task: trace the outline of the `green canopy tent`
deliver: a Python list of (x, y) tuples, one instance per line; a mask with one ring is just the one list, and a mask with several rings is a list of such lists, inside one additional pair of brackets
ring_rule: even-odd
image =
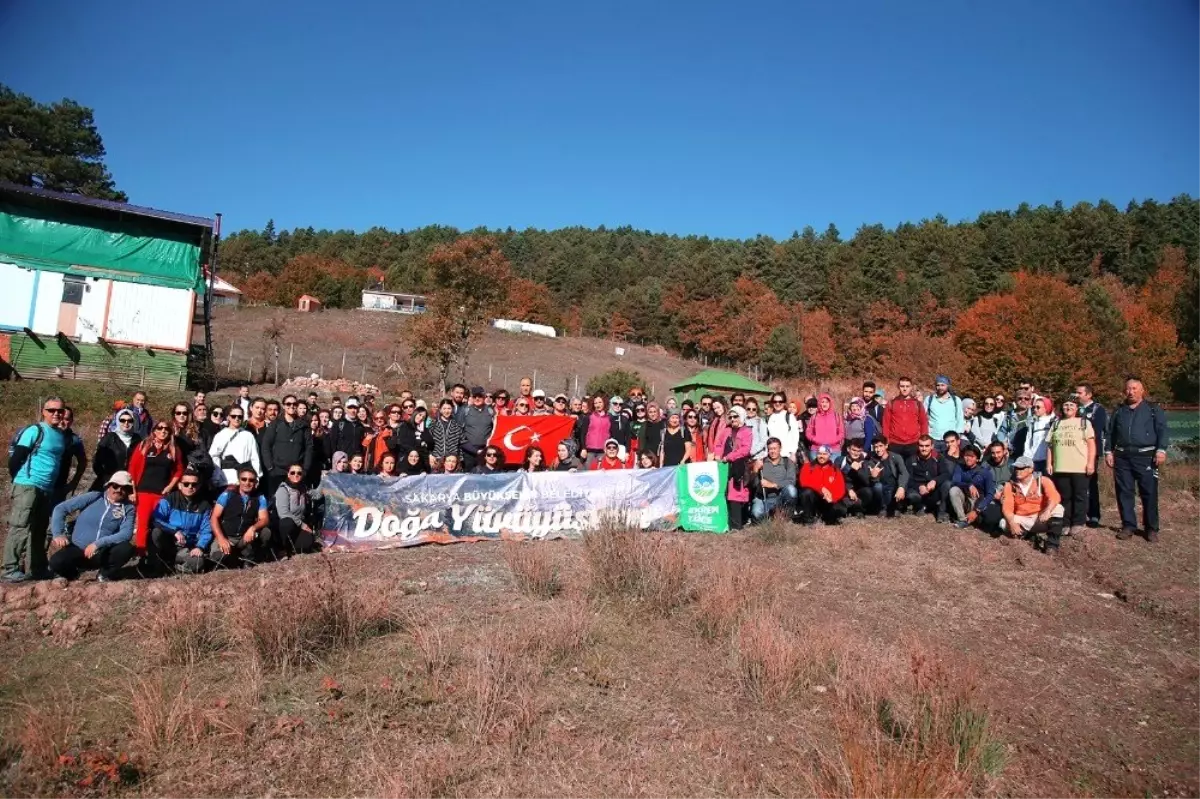
[(771, 387), (736, 373), (715, 369), (707, 369), (671, 387), (671, 391), (679, 401), (686, 399), (697, 401), (703, 394), (724, 395), (727, 399), (730, 394), (738, 391), (761, 398), (769, 396), (774, 391)]

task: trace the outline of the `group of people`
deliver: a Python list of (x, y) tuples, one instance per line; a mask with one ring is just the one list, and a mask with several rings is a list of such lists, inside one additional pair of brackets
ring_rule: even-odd
[[(1104, 463), (1114, 470), (1124, 540), (1137, 532), (1134, 489), (1142, 496), (1144, 537), (1153, 542), (1158, 534), (1157, 469), (1166, 460), (1166, 418), (1135, 377), (1126, 382), (1124, 402), (1108, 415), (1085, 383), (1057, 403), (1022, 383), (1011, 408), (1002, 394), (976, 401), (953, 394), (949, 378), (938, 376), (933, 393), (921, 398), (905, 377), (890, 402), (871, 380), (839, 409), (828, 392), (804, 399), (803, 410), (782, 391), (764, 400), (740, 392), (656, 403), (635, 386), (625, 396), (549, 397), (522, 377), (517, 394), (456, 384), (433, 408), (406, 390), (391, 404), (371, 396), (332, 397), (325, 406), (316, 392), (273, 399), (252, 396), (247, 386), (228, 404), (210, 406), (205, 392), (173, 405), (168, 419), (153, 419), (143, 391), (116, 405), (98, 430), (89, 491), (75, 495), (89, 465), (84, 440), (72, 429), (73, 413), (57, 396), (44, 402), (41, 421), (18, 431), (9, 446), (13, 499), (0, 579), (12, 583), (97, 569), (101, 579), (114, 579), (136, 555), (141, 573), (196, 572), (311, 551), (319, 545), (322, 476), (329, 471), (387, 477), (458, 472), (485, 474), (516, 468), (534, 472), (654, 468), (713, 460), (730, 464), (726, 494), (731, 528), (783, 513), (802, 523), (837, 523), (848, 515), (924, 514), (998, 534), (1034, 537), (1050, 552), (1076, 527), (1100, 525), (1098, 473)], [(553, 457), (531, 446), (520, 464), (506, 464), (503, 449), (489, 443), (498, 415), (571, 417), (570, 434), (557, 443)]]

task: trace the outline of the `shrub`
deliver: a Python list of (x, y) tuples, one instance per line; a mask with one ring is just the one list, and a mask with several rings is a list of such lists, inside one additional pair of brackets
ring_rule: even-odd
[(474, 742), (481, 744), (499, 740), (522, 748), (542, 710), (537, 690), (540, 673), (538, 665), (524, 654), (521, 642), (516, 638), (499, 630), (491, 630), (484, 634), (465, 667), (466, 711), (463, 716), (463, 725)]
[(645, 388), (646, 384), (645, 380), (641, 374), (635, 370), (619, 369), (614, 369), (595, 375), (589, 379), (586, 386), (586, 393), (591, 396), (602, 394), (608, 397), (616, 396), (626, 397), (630, 389), (634, 387), (640, 387)]
[(549, 599), (561, 592), (562, 585), (559, 573), (546, 546), (537, 542), (526, 542), (508, 541), (503, 544), (503, 554), (519, 589), (527, 595), (541, 599)]
[(773, 514), (762, 523), (754, 525), (751, 537), (760, 544), (769, 545), (780, 545), (797, 543), (800, 539), (799, 528), (790, 519), (778, 514)]

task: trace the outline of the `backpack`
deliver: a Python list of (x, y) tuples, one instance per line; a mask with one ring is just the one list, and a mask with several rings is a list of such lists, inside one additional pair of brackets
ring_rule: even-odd
[(17, 476), (12, 471), (11, 464), (18, 442), (28, 429), (35, 428), (36, 432), (30, 448), (30, 453), (26, 460), (24, 465), (27, 470), (31, 469), (30, 462), (32, 458), (38, 451), (44, 439), (45, 432), (40, 423), (35, 423), (18, 429), (10, 438), (7, 455), (9, 463), (10, 475), (13, 477)]
[[(960, 398), (953, 392), (949, 392), (948, 395), (953, 399), (956, 415), (960, 412)], [(931, 404), (935, 396), (931, 394), (925, 397), (924, 404), (927, 415), (930, 414)]]

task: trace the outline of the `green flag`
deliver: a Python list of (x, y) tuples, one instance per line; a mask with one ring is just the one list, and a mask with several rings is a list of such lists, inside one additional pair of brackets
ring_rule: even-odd
[(703, 462), (686, 465), (678, 469), (676, 474), (680, 511), (680, 525), (685, 531), (728, 532), (728, 517), (725, 490), (728, 479), (728, 464), (717, 462)]

